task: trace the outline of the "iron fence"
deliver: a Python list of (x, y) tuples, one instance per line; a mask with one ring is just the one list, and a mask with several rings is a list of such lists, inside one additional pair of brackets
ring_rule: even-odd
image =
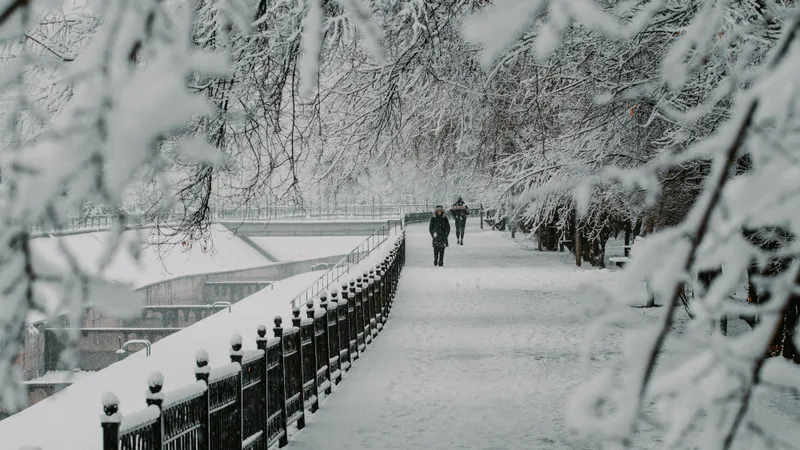
[[(230, 342), (230, 363), (209, 370), (208, 354), (203, 350), (196, 354), (195, 383), (165, 394), (161, 393), (164, 378), (156, 373), (148, 379), (149, 390), (146, 409), (121, 417), (117, 398), (110, 394), (103, 395), (104, 415), (101, 420), (104, 450), (223, 450), (242, 449), (265, 450), (274, 446), (283, 447), (288, 444), (288, 427), (293, 425), (300, 429), (305, 427), (306, 411), (315, 412), (320, 404), (320, 399), (331, 394), (331, 382), (341, 382), (341, 371), (350, 368), (349, 356), (356, 338), (355, 334), (369, 332), (370, 339), (378, 334), (387, 319), (395, 298), (398, 280), (405, 263), (405, 235), (400, 233), (389, 255), (360, 278), (359, 284), (345, 285), (341, 297), (328, 303), (327, 298), (321, 299), (321, 308), (315, 309), (313, 300), (306, 304), (306, 319), (300, 319), (301, 307), (293, 308), (292, 327), (283, 328), (280, 316), (274, 319), (273, 338), (267, 338), (267, 326), (258, 326), (255, 351), (242, 352), (242, 337), (236, 333)], [(347, 359), (347, 368), (340, 364)], [(359, 326), (351, 326), (360, 320)]]

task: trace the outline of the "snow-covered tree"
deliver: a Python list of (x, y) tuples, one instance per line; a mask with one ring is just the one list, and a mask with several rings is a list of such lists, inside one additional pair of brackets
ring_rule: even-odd
[[(591, 162), (591, 155), (604, 156), (575, 195), (577, 212), (585, 215), (605, 199), (603, 185), (645, 193), (647, 227), (656, 232), (631, 262), (607, 298), (627, 304), (642, 301), (643, 292), (632, 287), (645, 280), (664, 309), (658, 324), (637, 329), (623, 359), (585, 383), (569, 407), (569, 420), (581, 434), (627, 446), (643, 423), (664, 429), (666, 448), (758, 448), (786, 445), (759, 410), (770, 397), (795, 389), (799, 369), (782, 358), (769, 359), (777, 342), (786, 358), (794, 359), (797, 304), (798, 261), (794, 258), (798, 227), (796, 183), (797, 164), (792, 145), (797, 138), (795, 109), (797, 105), (798, 17), (796, 5), (773, 2), (704, 1), (600, 2), (557, 0), (548, 3), (510, 0), (497, 2), (466, 24), (466, 36), (484, 46), (483, 63), (490, 65), (530, 42), (538, 60), (564, 66), (564, 54), (574, 45), (585, 45), (587, 60), (596, 64), (591, 78), (574, 80), (595, 87), (580, 96), (588, 111), (601, 111), (609, 104), (619, 111), (585, 124), (599, 130), (581, 163)], [(697, 319), (690, 337), (670, 333), (680, 307), (684, 284), (709, 271), (718, 274), (691, 304)], [(728, 315), (757, 315), (760, 319), (751, 332), (736, 340), (723, 338), (715, 325)], [(695, 356), (674, 367), (659, 365), (667, 339), (694, 341)], [(748, 306), (728, 299), (749, 267), (763, 301)], [(527, 184), (534, 189), (520, 199), (537, 202), (549, 187), (566, 187), (557, 179)], [(645, 115), (646, 121), (622, 127), (625, 101), (630, 118)], [(606, 157), (618, 148), (629, 153), (632, 164)], [(643, 139), (636, 134), (642, 126), (652, 137)], [(577, 75), (579, 67), (566, 64), (568, 73)], [(564, 121), (580, 131), (582, 127), (572, 119)]]

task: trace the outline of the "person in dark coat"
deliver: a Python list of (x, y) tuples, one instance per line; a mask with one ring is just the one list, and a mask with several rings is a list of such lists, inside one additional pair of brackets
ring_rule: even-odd
[(468, 208), (461, 197), (459, 196), (456, 202), (451, 206), (451, 211), (456, 227), (457, 244), (463, 245), (464, 234), (467, 217), (469, 213)]
[(429, 231), (433, 240), (434, 256), (434, 266), (443, 266), (443, 259), (445, 247), (449, 246), (448, 239), (451, 228), (449, 221), (445, 215), (445, 211), (443, 206), (437, 206), (434, 212), (434, 216), (431, 218), (429, 226)]

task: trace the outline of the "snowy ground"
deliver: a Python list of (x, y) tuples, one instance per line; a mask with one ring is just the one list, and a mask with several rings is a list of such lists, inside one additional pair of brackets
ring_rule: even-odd
[(578, 351), (584, 329), (594, 315), (586, 308), (594, 299), (580, 284), (608, 276), (608, 272), (574, 268), (565, 263), (567, 254), (539, 253), (523, 249), (499, 233), (479, 230), (476, 223), (468, 228), (464, 246), (450, 245), (445, 254), (445, 267), (433, 268), (429, 237), (424, 227), (411, 227), (408, 236), (408, 260), (388, 326), (350, 373), (347, 379), (309, 422), (309, 426), (292, 439), (291, 446), (297, 449), (371, 449), (416, 448), (457, 449), (541, 449), (584, 448), (570, 436), (563, 422), (564, 401), (579, 378)]
[[(172, 245), (140, 245), (142, 252), (139, 265), (132, 258), (116, 257), (103, 273), (109, 278), (131, 284), (136, 288), (166, 280), (188, 275), (250, 269), (274, 263), (222, 226), (211, 225), (211, 239), (207, 242), (193, 242), (190, 246)], [(251, 238), (254, 242), (282, 262), (295, 261), (347, 254), (365, 240), (367, 236), (315, 236), (311, 237), (259, 237)], [(65, 264), (59, 245), (63, 244), (72, 253), (90, 270), (95, 271), (104, 250), (111, 238), (111, 232), (102, 232), (68, 235), (60, 237), (41, 237), (33, 240), (33, 251)], [(140, 235), (133, 231), (125, 233), (125, 242), (135, 246), (139, 239), (149, 242), (156, 238), (145, 233)]]
[[(589, 449), (600, 448), (597, 444), (577, 438), (566, 425), (565, 412), (567, 401), (585, 377), (619, 357), (624, 326), (611, 326), (594, 343), (593, 360), (586, 365), (581, 357), (587, 327), (609, 308), (589, 283), (614, 283), (615, 271), (575, 267), (569, 253), (542, 253), (531, 250), (536, 246), (515, 244), (507, 234), (479, 230), (476, 223), (468, 228), (464, 246), (451, 245), (446, 251), (444, 268), (433, 268), (430, 240), (425, 227), (412, 227), (408, 233), (408, 263), (400, 283), (397, 299), (387, 327), (334, 393), (310, 419), (307, 428), (290, 439), (292, 447), (299, 450), (334, 449)], [(797, 401), (766, 402), (765, 414), (786, 431), (784, 436), (792, 442), (798, 425), (791, 411), (797, 411)], [(643, 425), (632, 443), (632, 449), (660, 449), (661, 434)], [(658, 366), (671, 368), (684, 361), (689, 349), (685, 343), (669, 345)], [(620, 305), (642, 323), (655, 322), (664, 308), (634, 309)], [(731, 319), (731, 331), (741, 333), (739, 319)], [(677, 328), (684, 328), (687, 318), (682, 313)]]
[[(137, 243), (142, 239), (148, 240), (148, 235), (131, 231), (124, 234), (125, 245), (137, 245), (142, 249), (140, 264), (120, 253), (103, 272), (107, 278), (130, 283), (135, 288), (186, 275), (245, 269), (267, 265), (272, 263), (257, 251), (222, 227), (212, 225), (210, 242), (206, 244), (197, 241), (186, 247), (178, 245), (142, 245)], [(62, 264), (67, 264), (58, 245), (64, 245), (89, 271), (96, 272), (101, 258), (112, 237), (111, 232), (99, 232), (56, 237), (45, 237), (34, 239), (32, 243), (34, 252)]]

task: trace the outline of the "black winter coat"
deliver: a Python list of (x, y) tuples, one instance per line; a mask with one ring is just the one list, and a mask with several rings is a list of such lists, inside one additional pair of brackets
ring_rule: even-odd
[(462, 222), (466, 221), (466, 219), (469, 213), (468, 208), (463, 201), (458, 201), (452, 205), (452, 207), (450, 211), (454, 219), (458, 221)]
[(443, 247), (449, 245), (448, 238), (451, 229), (449, 221), (445, 216), (439, 217), (435, 216), (431, 218), (429, 226), (429, 231), (433, 240), (433, 247)]

